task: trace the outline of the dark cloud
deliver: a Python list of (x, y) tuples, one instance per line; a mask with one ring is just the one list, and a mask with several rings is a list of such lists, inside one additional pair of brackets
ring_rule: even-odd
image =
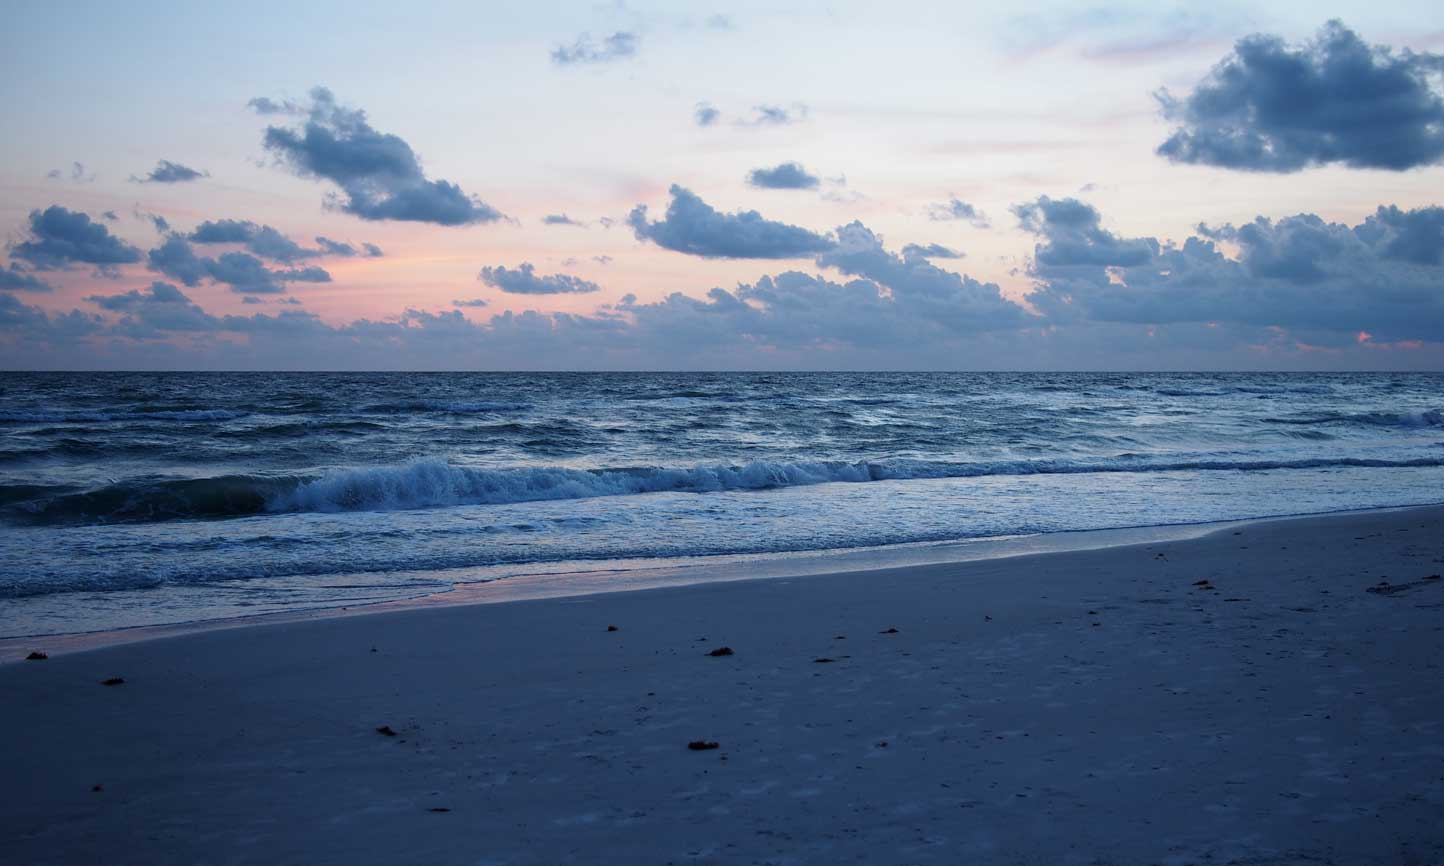
[(132, 290), (121, 294), (88, 296), (85, 300), (105, 310), (124, 314), (117, 329), (131, 338), (158, 336), (164, 332), (210, 332), (220, 329), (220, 320), (204, 311), (174, 285), (157, 281), (144, 290)]
[(90, 264), (107, 274), (112, 273), (115, 266), (139, 261), (142, 255), (138, 249), (116, 237), (102, 224), (91, 220), (87, 214), (52, 205), (43, 211), (35, 210), (29, 214), (29, 239), (13, 245), (10, 250), (11, 257), (24, 260), (40, 270), (63, 268), (78, 264)]
[(21, 291), (44, 292), (52, 291), (53, 287), (16, 263), (11, 263), (8, 268), (0, 268), (0, 291)]
[(452, 305), (459, 308), (480, 308), (489, 305), (487, 300), (480, 298), (472, 298), (470, 299), (456, 299), (452, 301)]
[(932, 221), (966, 221), (979, 228), (989, 228), (989, 222), (984, 214), (977, 210), (974, 206), (955, 197), (951, 197), (947, 202), (931, 205), (928, 209), (928, 218)]
[(130, 181), (138, 183), (181, 183), (194, 181), (209, 176), (208, 172), (201, 171), (167, 160), (159, 160), (155, 168), (143, 177), (132, 176)]
[(697, 125), (703, 127), (711, 126), (716, 124), (720, 118), (720, 111), (708, 103), (703, 102), (696, 105), (694, 111), (694, 120)]
[(636, 54), (639, 46), (639, 35), (633, 32), (618, 31), (597, 42), (590, 35), (585, 33), (580, 36), (570, 45), (557, 46), (551, 53), (551, 60), (558, 65), (589, 64), (607, 63), (632, 57)]
[(300, 176), (329, 180), (342, 190), (328, 198), (327, 205), (363, 219), (427, 222), (444, 225), (461, 225), (495, 221), (503, 217), (498, 211), (446, 180), (428, 180), (413, 149), (399, 136), (381, 133), (370, 126), (364, 111), (340, 107), (329, 90), (319, 87), (311, 91), (311, 103), (305, 108), (288, 103), (279, 104), (268, 100), (252, 100), (251, 107), (265, 115), (281, 114), (303, 118), (298, 126), (267, 126), (263, 145)]
[(836, 269), (845, 274), (863, 277), (888, 289), (894, 303), (912, 319), (931, 321), (957, 332), (1026, 327), (1032, 318), (1021, 306), (1003, 297), (997, 284), (982, 283), (967, 276), (939, 268), (921, 257), (900, 256), (885, 249), (881, 238), (857, 221), (836, 230), (836, 247), (817, 258), (817, 265)]
[(786, 162), (771, 168), (754, 169), (748, 174), (747, 181), (753, 187), (769, 189), (815, 189), (821, 184), (820, 178), (807, 172), (801, 164), (794, 162)]
[(201, 244), (241, 244), (257, 256), (288, 264), (322, 255), (326, 250), (304, 248), (284, 234), (271, 226), (258, 224), (248, 221), (225, 219), (223, 220), (202, 222), (189, 236), (190, 241)]
[[(316, 266), (276, 270), (269, 268), (257, 257), (244, 252), (227, 252), (215, 258), (197, 256), (188, 239), (173, 235), (148, 254), (148, 266), (152, 270), (177, 280), (187, 286), (194, 287), (207, 277), (214, 282), (226, 284), (234, 292), (245, 294), (271, 294), (284, 292), (286, 282), (331, 282), (329, 272)], [(208, 224), (204, 236), (209, 238), (232, 237), (238, 230), (234, 221)], [(209, 240), (214, 243), (235, 241)]]
[(1444, 156), (1444, 102), (1434, 84), (1444, 72), (1444, 56), (1369, 45), (1338, 21), (1330, 21), (1313, 41), (1294, 48), (1275, 36), (1255, 35), (1240, 40), (1231, 53), (1187, 96), (1178, 100), (1164, 91), (1159, 96), (1165, 116), (1179, 126), (1157, 151), (1172, 160), (1247, 171), (1292, 172), (1313, 165), (1339, 163), (1358, 168), (1401, 170), (1439, 162)]
[(708, 258), (745, 258), (766, 259), (801, 258), (826, 251), (833, 246), (832, 240), (803, 228), (765, 219), (755, 210), (724, 214), (717, 211), (689, 190), (674, 184), (670, 189), (671, 199), (664, 220), (651, 222), (647, 221), (647, 208), (640, 204), (629, 214), (628, 221), (638, 240), (650, 241), (666, 249)]
[(361, 246), (367, 257), (376, 258), (383, 257), (384, 254), (382, 249), (374, 243), (367, 242), (363, 242)]
[(599, 291), (600, 287), (596, 283), (572, 276), (562, 274), (538, 276), (530, 263), (523, 263), (516, 269), (486, 266), (482, 269), (478, 278), (506, 293), (519, 294), (550, 294), (589, 293)]
[[(1327, 222), (1310, 213), (1275, 220), (1261, 217), (1240, 226), (1204, 227), (1180, 244), (1148, 238), (1124, 239), (1097, 228), (1097, 211), (1088, 210), (1060, 229), (1047, 221), (1024, 221), (1042, 236), (1030, 270), (1036, 285), (1028, 300), (1041, 312), (1060, 323), (1085, 320), (1132, 323), (1219, 323), (1258, 328), (1278, 328), (1346, 341), (1365, 331), (1380, 341), (1439, 340), (1444, 333), (1444, 234), (1439, 233), (1440, 208), (1403, 211), (1385, 206), (1355, 227)], [(1217, 245), (1222, 240), (1238, 251), (1231, 255)]]
[(102, 218), (110, 222), (118, 222), (119, 220), (118, 214), (113, 210), (109, 210), (101, 214)]
[(551, 214), (544, 216), (542, 222), (546, 225), (556, 225), (565, 226), (584, 227), (585, 223), (575, 220), (563, 213), (564, 214)]
[(959, 259), (963, 257), (963, 253), (939, 244), (933, 243), (927, 245), (907, 244), (902, 249), (902, 255), (904, 259), (925, 259), (930, 258), (953, 259)]
[(1145, 262), (1157, 255), (1159, 246), (1154, 238), (1124, 239), (1101, 228), (1101, 215), (1092, 206), (1072, 198), (1054, 200), (1044, 196), (1034, 201), (1016, 206), (1014, 212), (1024, 229), (1043, 238), (1047, 242), (1035, 246), (1035, 261), (1045, 266), (1062, 267), (1078, 265), (1127, 267)]

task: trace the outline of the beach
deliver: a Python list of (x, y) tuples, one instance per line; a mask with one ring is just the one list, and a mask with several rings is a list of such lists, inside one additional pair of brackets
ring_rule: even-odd
[(6, 641), (0, 673), (0, 762), (10, 786), (0, 831), (7, 864), (113, 863), (893, 863), (1438, 863), (1444, 856), (1444, 691), (1444, 507), (1275, 520), (1227, 527), (1198, 539), (1002, 559), (493, 604), (438, 606), (214, 630), (17, 661), (47, 640)]

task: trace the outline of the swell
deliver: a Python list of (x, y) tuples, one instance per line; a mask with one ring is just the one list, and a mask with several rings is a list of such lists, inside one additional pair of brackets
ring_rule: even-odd
[(231, 475), (192, 479), (139, 478), (80, 492), (64, 487), (0, 486), (0, 511), (10, 522), (44, 525), (234, 518), (276, 513), (402, 510), (679, 492), (695, 494), (761, 490), (831, 483), (862, 483), (891, 480), (1130, 472), (1207, 471), (1245, 472), (1340, 467), (1373, 468), (1423, 468), (1444, 466), (1444, 456), (1412, 459), (1318, 458), (1288, 460), (1161, 459), (1125, 454), (1109, 458), (1078, 460), (1055, 459), (965, 462), (894, 459), (870, 461), (767, 461), (687, 467), (624, 467), (589, 469), (559, 467), (475, 468), (429, 459), (398, 465), (336, 469), (314, 475)]

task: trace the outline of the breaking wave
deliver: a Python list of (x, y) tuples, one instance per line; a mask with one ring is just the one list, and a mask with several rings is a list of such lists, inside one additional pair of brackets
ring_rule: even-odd
[(1162, 459), (1126, 454), (1110, 458), (1083, 460), (1020, 460), (970, 463), (915, 460), (781, 462), (761, 461), (730, 465), (580, 469), (559, 467), (475, 468), (429, 459), (398, 465), (335, 469), (312, 475), (232, 475), (194, 479), (138, 479), (79, 492), (71, 488), (0, 486), (1, 512), (13, 522), (41, 524), (133, 522), (229, 518), (277, 513), (405, 510), (677, 492), (697, 494), (761, 490), (831, 483), (860, 483), (891, 480), (1094, 473), (1192, 471), (1257, 471), (1343, 467), (1444, 467), (1444, 457), (1411, 459), (1327, 458), (1287, 460)]

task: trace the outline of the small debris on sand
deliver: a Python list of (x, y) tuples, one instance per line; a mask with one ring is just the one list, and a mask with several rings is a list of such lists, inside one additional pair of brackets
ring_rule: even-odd
[(446, 813), (452, 810), (448, 807), (432, 807), (428, 809), (429, 812), (438, 813)]
[(731, 656), (735, 654), (733, 649), (727, 646), (723, 646), (708, 652), (707, 655), (711, 657), (718, 657)]
[(612, 625), (608, 625), (606, 630), (609, 632), (615, 632), (619, 630), (618, 626)]
[(121, 677), (111, 677), (101, 681), (101, 685), (114, 686), (124, 684), (125, 680)]
[(1210, 580), (1206, 578), (1204, 579), (1198, 580), (1192, 583), (1195, 586), (1206, 586), (1210, 585)]
[(388, 737), (393, 737), (397, 736), (397, 732), (392, 729), (389, 725), (383, 725), (376, 728), (376, 732)]
[(814, 663), (833, 663), (834, 659), (826, 657), (821, 657), (814, 659)]
[(48, 659), (48, 654), (38, 651), (32, 651), (26, 656), (26, 660), (31, 660), (31, 661)]
[(899, 633), (899, 629), (893, 627), (889, 628), (881, 631), (880, 634), (895, 634)]
[(687, 748), (694, 751), (700, 751), (718, 749), (720, 743), (713, 741), (699, 740), (695, 740), (688, 743)]

